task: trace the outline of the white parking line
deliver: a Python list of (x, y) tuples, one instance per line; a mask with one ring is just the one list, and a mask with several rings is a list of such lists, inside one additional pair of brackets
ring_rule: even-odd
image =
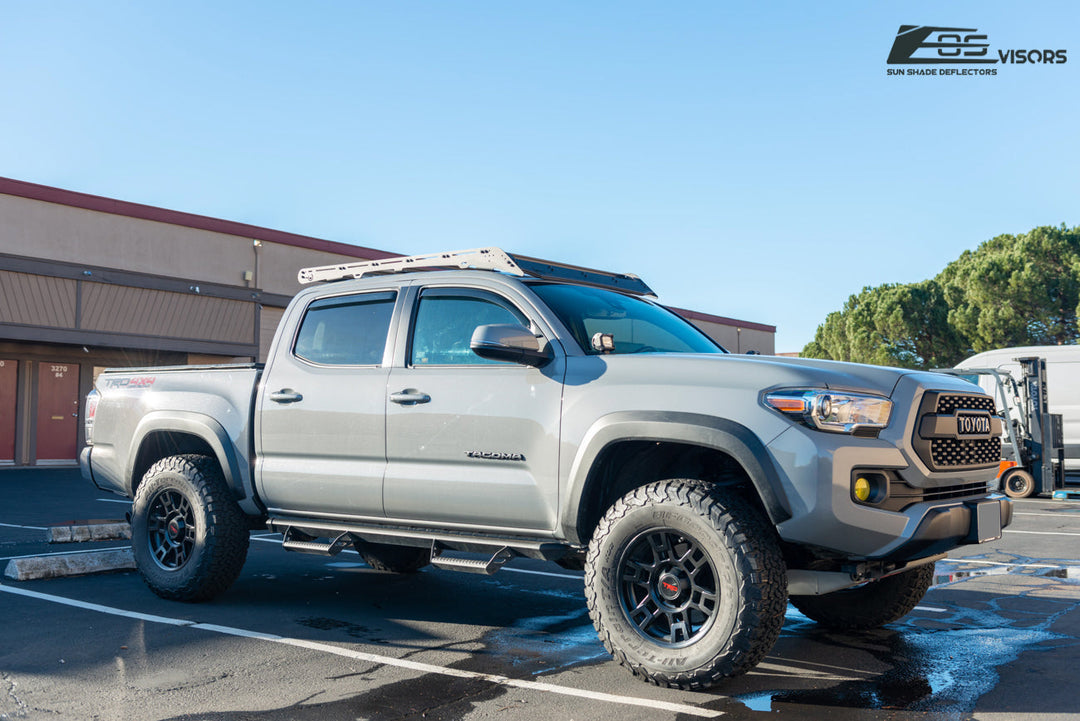
[(1060, 506), (1065, 505), (1076, 505), (1077, 501), (1069, 499), (1061, 499), (1051, 500), (1043, 498), (1028, 498), (1026, 499), (1009, 499), (1013, 504), (1020, 505), (1026, 505), (1045, 504), (1049, 503)]
[(48, 530), (47, 528), (43, 527), (32, 526), (24, 525), (0, 523), (0, 527), (16, 528), (32, 530)]
[(971, 560), (960, 557), (961, 558), (950, 558), (944, 561), (938, 563), (967, 564), (971, 564), (1025, 568), (1055, 569), (1063, 567), (1059, 564), (1030, 564), (1001, 562), (978, 560)]
[(130, 545), (120, 547), (104, 548), (98, 548), (86, 550), (63, 551), (47, 553), (39, 553), (27, 555), (4, 557), (0, 557), (0, 561), (16, 560), (19, 559), (81, 554), (93, 553), (97, 553), (105, 551), (113, 551), (131, 549)]
[(1012, 534), (1043, 535), (1070, 536), (1080, 536), (1080, 533), (1066, 532), (1051, 532), (1029, 531), (1025, 531), (1006, 529), (1003, 533)]
[[(721, 716), (723, 712), (682, 704), (638, 697), (624, 696), (502, 676), (469, 671), (357, 651), (328, 644), (281, 636), (243, 629), (146, 614), (32, 591), (0, 584), (0, 591), (95, 612), (150, 622), (191, 628), (226, 635), (270, 642), (381, 665), (406, 669), (426, 674), (434, 674), (483, 681), (498, 685), (552, 694), (589, 699), (595, 701), (655, 709), (705, 718), (715, 718)], [(724, 697), (714, 696), (710, 700), (718, 700)]]
[(117, 503), (130, 504), (133, 502), (129, 499), (121, 499), (101, 498), (97, 499), (97, 501), (102, 502), (108, 502)]
[(579, 581), (583, 579), (583, 575), (577, 575), (549, 572), (539, 571), (509, 567), (505, 567), (501, 570), (519, 573), (559, 578)]
[(1066, 520), (1080, 520), (1080, 515), (1073, 513), (1042, 513), (1020, 512), (1014, 512), (1014, 516), (1048, 517), (1051, 517)]

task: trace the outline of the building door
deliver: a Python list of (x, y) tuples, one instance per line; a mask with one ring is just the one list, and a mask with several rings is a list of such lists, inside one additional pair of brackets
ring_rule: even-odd
[(79, 365), (43, 362), (38, 363), (38, 389), (36, 436), (36, 459), (39, 464), (55, 462), (71, 462), (77, 459), (77, 443)]
[(15, 454), (16, 410), (17, 376), (18, 362), (13, 360), (0, 360), (0, 465), (14, 464)]

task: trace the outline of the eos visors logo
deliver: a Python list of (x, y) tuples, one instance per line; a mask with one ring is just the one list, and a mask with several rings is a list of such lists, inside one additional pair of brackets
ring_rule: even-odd
[(974, 68), (924, 68), (888, 69), (888, 75), (997, 75), (997, 68), (988, 66), (999, 64), (1064, 64), (1067, 60), (1067, 51), (1063, 49), (992, 49), (987, 34), (974, 28), (901, 25), (895, 38), (887, 60), (887, 65), (942, 66), (968, 65)]
[(899, 29), (887, 61), (888, 64), (986, 64), (998, 62), (989, 56), (989, 48), (988, 37), (971, 28), (948, 28), (924, 26), (902, 25)]

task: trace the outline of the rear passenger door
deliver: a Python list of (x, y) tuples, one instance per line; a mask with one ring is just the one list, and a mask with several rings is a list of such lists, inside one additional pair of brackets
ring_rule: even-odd
[(385, 464), (385, 430), (384, 419), (389, 358), (387, 350), (398, 295), (395, 289), (317, 297), (304, 307), (298, 324), (286, 316), (286, 327), (296, 328), (291, 338), (279, 338), (263, 378), (257, 407), (256, 476), (261, 497), (272, 512), (285, 513), (291, 511), (335, 517), (382, 517), (382, 483)]
[(395, 366), (389, 378), (387, 413), (387, 474), (384, 486), (385, 511), (390, 518), (454, 525), (463, 524), (496, 528), (549, 530), (555, 526), (558, 496), (559, 423), (565, 362), (561, 349), (555, 348), (555, 358), (542, 368), (482, 359), (469, 349), (475, 327), (488, 324), (535, 324), (525, 303), (490, 290), (442, 286), (420, 288), (412, 312), (404, 363)]

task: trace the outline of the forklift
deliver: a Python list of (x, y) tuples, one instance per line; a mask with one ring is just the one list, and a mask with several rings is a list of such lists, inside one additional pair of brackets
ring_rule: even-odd
[(1015, 379), (1010, 372), (987, 368), (939, 369), (934, 371), (959, 377), (978, 385), (980, 376), (992, 377), (995, 381), (997, 401), (1004, 416), (1008, 442), (1003, 447), (998, 479), (999, 488), (1012, 498), (1026, 498), (1035, 494), (1065, 497), (1065, 470), (1062, 414), (1049, 414), (1046, 366), (1046, 359), (1038, 357), (1015, 358), (1021, 368), (1021, 379)]

